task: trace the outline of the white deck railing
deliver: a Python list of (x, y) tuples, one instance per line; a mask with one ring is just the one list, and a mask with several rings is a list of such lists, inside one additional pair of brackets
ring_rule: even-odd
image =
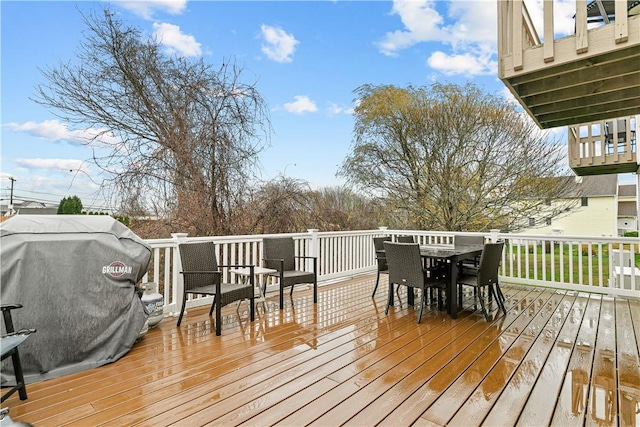
[[(519, 284), (551, 287), (570, 290), (640, 297), (640, 277), (633, 275), (627, 277), (623, 275), (624, 270), (616, 269), (619, 273), (618, 277), (613, 277), (613, 265), (623, 265), (622, 255), (633, 260), (640, 254), (640, 238), (533, 235), (498, 233), (463, 233), (404, 230), (390, 230), (382, 228), (377, 230), (338, 232), (320, 232), (311, 229), (306, 233), (284, 234), (278, 236), (291, 236), (296, 242), (297, 255), (318, 256), (318, 279), (321, 284), (376, 271), (376, 264), (372, 237), (388, 235), (395, 237), (401, 235), (411, 235), (421, 244), (453, 245), (455, 234), (483, 234), (488, 240), (501, 239), (506, 242), (500, 272), (502, 281)], [(178, 244), (185, 242), (213, 241), (216, 245), (219, 264), (263, 264), (262, 239), (274, 235), (252, 235), (190, 238), (183, 234), (175, 234), (173, 238), (147, 240), (153, 251), (148, 273), (143, 280), (157, 282), (165, 302), (165, 313), (176, 313), (181, 305), (182, 289)], [(210, 304), (211, 297), (188, 299), (187, 307)], [(615, 253), (621, 258), (616, 262), (609, 262), (609, 254)], [(226, 268), (224, 274), (225, 280), (236, 280)], [(277, 285), (269, 285), (268, 290), (275, 289)]]
[[(627, 0), (616, 0), (614, 14), (611, 26), (604, 28), (597, 25), (590, 27), (587, 10), (587, 0), (576, 0), (574, 17), (575, 31), (570, 37), (557, 36), (554, 30), (556, 21), (564, 17), (556, 17), (553, 0), (543, 0), (542, 25), (543, 39), (539, 37), (524, 0), (500, 0), (498, 4), (498, 48), (500, 59), (504, 62), (502, 70), (506, 77), (521, 70), (530, 71), (558, 62), (574, 61), (582, 54), (589, 55), (605, 53), (632, 46), (638, 42), (634, 39), (636, 32), (630, 37), (630, 30), (638, 30), (628, 21), (638, 22), (628, 16)], [(605, 14), (601, 24), (609, 24), (609, 17)], [(541, 46), (541, 49), (532, 49)]]

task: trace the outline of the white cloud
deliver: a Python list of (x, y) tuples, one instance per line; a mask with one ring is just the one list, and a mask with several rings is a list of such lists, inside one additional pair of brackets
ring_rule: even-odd
[[(497, 7), (496, 0), (473, 0), (442, 2), (431, 0), (394, 0), (392, 12), (400, 17), (404, 29), (388, 33), (378, 45), (384, 55), (394, 55), (401, 50), (422, 42), (438, 42), (451, 47), (450, 53), (445, 49), (433, 53), (426, 63), (435, 70), (450, 75), (458, 74), (473, 75), (494, 73), (497, 68), (497, 61), (495, 57), (497, 53)], [(436, 6), (442, 11), (446, 11), (446, 20)]]
[(286, 111), (297, 114), (302, 114), (310, 112), (316, 112), (317, 108), (316, 104), (306, 96), (294, 96), (295, 101), (289, 103), (285, 103), (284, 107)]
[(331, 103), (329, 107), (327, 108), (327, 112), (330, 116), (344, 114), (349, 115), (353, 115), (354, 113), (354, 108), (350, 107), (345, 107), (337, 105), (338, 104)]
[(440, 51), (436, 51), (431, 54), (426, 63), (432, 68), (448, 75), (467, 75), (471, 76), (475, 75), (492, 74), (496, 74), (497, 63), (491, 60), (490, 56), (484, 55), (476, 55), (472, 53), (454, 54), (450, 55)]
[(15, 163), (23, 167), (31, 169), (43, 169), (61, 171), (86, 171), (86, 167), (82, 164), (86, 163), (81, 160), (75, 159), (61, 159), (49, 158), (45, 159), (41, 158), (19, 158), (14, 160)]
[(463, 1), (453, 1), (449, 3), (448, 16), (453, 23), (445, 28), (448, 35), (444, 40), (449, 42), (455, 47), (461, 45), (478, 45), (487, 46), (495, 51), (497, 44), (497, 4), (495, 0), (467, 0)]
[(387, 55), (394, 55), (397, 51), (411, 46), (420, 42), (441, 39), (444, 35), (441, 28), (443, 21), (443, 17), (435, 10), (436, 2), (432, 0), (394, 0), (393, 4), (392, 13), (399, 15), (405, 29), (387, 33), (382, 41), (378, 43), (381, 52)]
[[(553, 4), (554, 10), (554, 32), (556, 38), (568, 35), (573, 34), (575, 30), (575, 21), (573, 17), (576, 12), (576, 7), (575, 0), (554, 0)], [(541, 40), (543, 39), (543, 0), (527, 0), (525, 3), (532, 21)]]
[(516, 106), (520, 107), (520, 105), (512, 93), (507, 87), (506, 85), (501, 89), (500, 93), (505, 100), (509, 103)]
[(186, 9), (187, 0), (133, 0), (125, 1), (113, 0), (114, 3), (146, 19), (151, 19), (155, 11), (160, 11), (175, 15), (181, 14)]
[(288, 63), (292, 61), (292, 57), (299, 42), (292, 34), (287, 34), (283, 29), (263, 24), (261, 27), (261, 35), (266, 43), (262, 44), (261, 50), (269, 59), (283, 63)]
[(105, 133), (103, 130), (92, 128), (73, 130), (69, 130), (67, 126), (57, 120), (46, 120), (39, 123), (29, 121), (21, 124), (15, 123), (9, 123), (4, 126), (16, 132), (24, 132), (37, 137), (53, 141), (65, 141), (75, 145), (85, 145), (100, 142), (108, 144), (113, 144), (118, 140), (110, 133)]
[(179, 26), (167, 23), (154, 23), (155, 35), (162, 44), (172, 53), (177, 53), (184, 56), (200, 56), (202, 53), (201, 44), (196, 41), (194, 36), (182, 33)]

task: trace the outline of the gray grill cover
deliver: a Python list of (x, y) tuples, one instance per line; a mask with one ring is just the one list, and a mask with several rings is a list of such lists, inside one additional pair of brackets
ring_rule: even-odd
[[(148, 270), (151, 248), (124, 225), (108, 216), (66, 215), (19, 215), (0, 223), (1, 287), (0, 300), (4, 303), (18, 303), (24, 306), (12, 312), (15, 329), (36, 328), (37, 332), (19, 347), (20, 356), (27, 383), (56, 377), (97, 367), (117, 360), (131, 349), (144, 325), (147, 316), (134, 286)], [(2, 386), (16, 382), (8, 358), (2, 365)]]

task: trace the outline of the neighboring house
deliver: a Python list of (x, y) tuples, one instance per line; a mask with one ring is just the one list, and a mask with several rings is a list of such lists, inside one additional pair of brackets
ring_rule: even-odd
[[(34, 201), (24, 201), (20, 202), (15, 202), (13, 206), (14, 214), (27, 215), (31, 214), (44, 215), (52, 214), (53, 215), (57, 214), (58, 206), (48, 206), (43, 203)], [(10, 214), (8, 206), (2, 206), (2, 216), (6, 216)]]
[(580, 177), (566, 177), (568, 190), (562, 199), (554, 200), (549, 202), (549, 211), (563, 210), (562, 214), (552, 217), (548, 216), (543, 213), (536, 217), (529, 218), (529, 227), (517, 232), (525, 234), (549, 234), (560, 233), (564, 235), (581, 235), (614, 236), (618, 235), (617, 214), (618, 210), (617, 189), (617, 175), (596, 175)]
[(635, 183), (630, 185), (620, 185), (618, 188), (618, 205), (617, 226), (619, 235), (624, 235), (625, 232), (638, 230), (637, 210), (636, 187)]

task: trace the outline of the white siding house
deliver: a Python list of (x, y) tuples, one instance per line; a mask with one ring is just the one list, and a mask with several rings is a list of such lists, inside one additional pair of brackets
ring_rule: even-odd
[(563, 213), (554, 217), (547, 216), (543, 213), (534, 218), (529, 218), (529, 227), (518, 231), (527, 234), (549, 234), (560, 233), (564, 235), (575, 235), (618, 236), (618, 228), (617, 175), (593, 175), (595, 176), (575, 177), (576, 183), (566, 195), (561, 199), (550, 201), (550, 211), (558, 211), (558, 206), (562, 207)]
[(625, 232), (632, 231), (638, 231), (637, 211), (636, 188), (635, 183), (630, 185), (620, 185), (618, 188), (618, 215), (617, 219), (618, 223), (618, 234), (623, 236)]

